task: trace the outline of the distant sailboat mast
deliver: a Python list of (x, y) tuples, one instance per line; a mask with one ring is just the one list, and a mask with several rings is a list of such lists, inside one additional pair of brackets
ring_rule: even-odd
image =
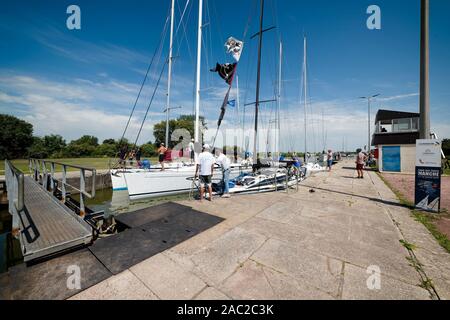
[(170, 43), (168, 63), (168, 85), (167, 92), (166, 115), (166, 128), (165, 145), (168, 149), (169, 145), (169, 133), (170, 107), (171, 82), (172, 76), (173, 51), (173, 39), (174, 27), (175, 5), (175, 0), (172, 0), (171, 11), (171, 15), (170, 38)]
[(253, 164), (257, 166), (258, 160), (258, 149), (257, 145), (258, 141), (258, 120), (260, 100), (260, 93), (261, 71), (261, 59), (263, 39), (263, 31), (264, 9), (264, 0), (261, 0), (260, 24), (259, 29), (258, 61), (257, 76), (256, 92), (255, 115), (255, 124), (254, 141), (254, 145)]
[(276, 148), (275, 153), (277, 153), (279, 159), (280, 148), (281, 150), (280, 141), (281, 130), (280, 121), (281, 97), (282, 83), (282, 63), (283, 49), (283, 45), (281, 41), (280, 40), (279, 51), (279, 64), (278, 85), (278, 93), (277, 102), (276, 129), (277, 133), (276, 134)]
[(197, 57), (197, 61), (196, 90), (195, 113), (195, 136), (194, 138), (196, 143), (200, 142), (200, 98), (201, 65), (201, 61), (202, 39), (202, 31), (203, 23), (202, 19), (203, 13), (203, 0), (199, 0), (199, 13), (198, 26)]
[(305, 160), (305, 164), (307, 161), (307, 132), (307, 40), (305, 35), (304, 38), (304, 52), (303, 71), (304, 91), (304, 134), (305, 152), (304, 156)]

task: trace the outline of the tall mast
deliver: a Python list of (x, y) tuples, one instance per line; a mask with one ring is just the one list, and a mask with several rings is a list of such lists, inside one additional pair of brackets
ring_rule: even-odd
[(166, 128), (165, 145), (168, 149), (169, 145), (169, 131), (170, 109), (170, 101), (171, 85), (172, 73), (173, 51), (173, 39), (174, 27), (175, 5), (175, 0), (172, 0), (171, 10), (171, 14), (170, 45), (169, 51), (168, 70), (168, 87), (167, 92), (166, 115)]
[(200, 138), (199, 136), (200, 130), (200, 116), (199, 118), (200, 110), (200, 91), (201, 61), (202, 39), (202, 30), (203, 24), (202, 20), (203, 12), (203, 0), (199, 0), (199, 8), (198, 31), (197, 54), (197, 60), (196, 91), (195, 114), (195, 136), (194, 138), (196, 143), (198, 143)]
[(305, 163), (307, 160), (307, 40), (305, 35), (304, 38), (304, 56), (303, 67), (304, 87), (304, 135), (305, 149), (305, 153), (304, 158), (305, 156)]
[(276, 152), (280, 153), (280, 139), (281, 131), (280, 133), (281, 128), (280, 123), (280, 118), (281, 100), (282, 80), (282, 66), (283, 46), (282, 41), (280, 41), (279, 54), (279, 64), (278, 85), (278, 89), (277, 110), (277, 117), (276, 115), (277, 120), (276, 124), (277, 126), (276, 131), (277, 129), (276, 140)]
[(255, 122), (254, 145), (254, 150), (253, 161), (254, 165), (257, 165), (258, 155), (257, 156), (258, 147), (257, 149), (258, 135), (257, 136), (258, 128), (258, 118), (260, 99), (260, 93), (261, 71), (261, 58), (263, 39), (263, 30), (264, 8), (264, 0), (261, 0), (260, 24), (259, 33), (258, 57), (257, 79), (256, 90), (255, 116)]

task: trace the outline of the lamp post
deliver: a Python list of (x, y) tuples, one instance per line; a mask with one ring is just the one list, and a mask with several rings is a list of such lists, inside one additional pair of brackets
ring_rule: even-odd
[(420, 52), (420, 139), (430, 139), (430, 111), (429, 98), (430, 94), (429, 81), (429, 0), (421, 0), (421, 29)]
[(362, 99), (367, 99), (368, 101), (368, 141), (367, 148), (368, 154), (370, 154), (371, 146), (371, 100), (377, 97), (381, 95), (380, 94), (376, 94), (376, 95), (364, 97), (359, 97)]

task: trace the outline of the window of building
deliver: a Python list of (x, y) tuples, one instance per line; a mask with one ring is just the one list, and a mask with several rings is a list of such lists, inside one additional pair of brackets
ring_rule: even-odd
[(412, 119), (397, 119), (393, 120), (393, 132), (397, 132), (412, 131)]

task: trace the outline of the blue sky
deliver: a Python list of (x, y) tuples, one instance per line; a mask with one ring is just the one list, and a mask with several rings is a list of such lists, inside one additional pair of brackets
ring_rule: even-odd
[[(36, 135), (61, 134), (68, 140), (92, 133), (102, 139), (120, 137), (137, 94), (149, 61), (159, 41), (168, 13), (170, 1), (119, 0), (115, 1), (18, 1), (2, 2), (0, 17), (0, 112), (13, 114), (33, 123)], [(278, 41), (283, 40), (282, 148), (286, 149), (303, 149), (303, 110), (300, 104), (301, 66), (303, 55), (302, 33), (308, 36), (309, 97), (311, 102), (308, 111), (308, 139), (312, 148), (320, 149), (322, 144), (340, 150), (344, 136), (351, 149), (366, 145), (367, 117), (367, 104), (357, 97), (378, 93), (383, 95), (373, 104), (374, 114), (378, 108), (418, 111), (419, 71), (419, 0), (404, 0), (374, 1), (356, 0), (340, 1), (266, 0), (265, 27), (276, 25), (277, 29), (266, 34), (264, 41), (261, 99), (273, 99), (278, 65)], [(231, 62), (231, 58), (225, 54), (223, 45), (229, 36), (245, 40), (245, 46), (239, 69), (241, 103), (253, 102), (256, 71), (256, 41), (248, 39), (257, 29), (258, 11), (255, 0), (204, 0), (204, 41), (202, 61), (202, 114), (207, 118), (210, 127), (214, 127), (225, 88), (220, 78), (207, 70), (219, 62)], [(448, 103), (450, 99), (450, 22), (446, 14), (450, 11), (450, 2), (446, 0), (431, 0), (431, 92), (432, 128), (442, 137), (450, 137), (450, 109)], [(190, 0), (181, 26), (175, 40), (174, 50), (177, 56), (174, 67), (172, 105), (184, 107), (174, 111), (173, 116), (193, 113), (198, 0)], [(164, 77), (149, 115), (141, 141), (153, 140), (152, 125), (164, 118), (166, 76)], [(152, 69), (151, 79), (146, 86), (128, 136), (133, 141), (160, 70), (160, 65)], [(373, 31), (366, 29), (367, 7), (373, 3), (381, 7), (382, 29)], [(67, 30), (66, 25), (66, 7), (76, 3), (81, 9), (81, 30)], [(235, 110), (230, 109), (223, 127), (231, 130), (241, 127)], [(262, 108), (261, 126), (267, 129), (275, 106), (269, 103)], [(177, 24), (188, 0), (177, 0)], [(248, 109), (244, 128), (251, 129), (252, 110)], [(167, 55), (168, 43), (166, 39), (162, 56)], [(244, 39), (244, 31), (249, 21), (248, 31)]]

